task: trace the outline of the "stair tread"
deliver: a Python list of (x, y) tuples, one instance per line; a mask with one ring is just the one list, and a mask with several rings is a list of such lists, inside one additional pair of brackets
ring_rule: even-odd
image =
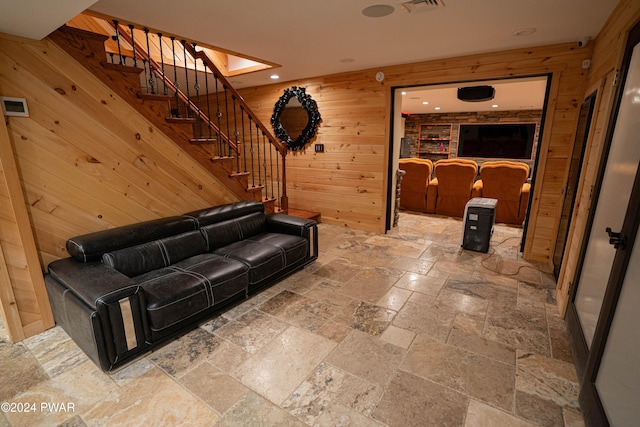
[(190, 143), (195, 144), (212, 144), (218, 141), (214, 138), (192, 138), (191, 140), (190, 138)]
[(223, 156), (215, 156), (210, 158), (211, 161), (218, 161), (233, 160), (235, 159), (235, 157)]
[(134, 67), (135, 66), (117, 64), (115, 63), (103, 62), (102, 64), (104, 68), (115, 70), (123, 72), (139, 74), (143, 72), (144, 71), (142, 68)]
[(261, 190), (264, 188), (264, 185), (256, 185), (254, 186), (250, 185), (247, 189), (248, 192), (251, 192)]
[(168, 117), (164, 119), (169, 123), (195, 123), (195, 118), (189, 117)]
[(247, 176), (250, 175), (250, 172), (235, 172), (235, 171), (230, 174), (231, 177)]
[(144, 93), (140, 92), (136, 95), (141, 99), (155, 100), (162, 101), (166, 101), (169, 99), (174, 98), (174, 96), (161, 94), (156, 94)]

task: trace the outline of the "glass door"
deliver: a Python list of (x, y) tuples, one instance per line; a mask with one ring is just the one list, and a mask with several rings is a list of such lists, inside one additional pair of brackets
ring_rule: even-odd
[(640, 401), (640, 335), (638, 307), (640, 307), (640, 233), (636, 233), (635, 243), (629, 259), (622, 267), (626, 270), (609, 330), (596, 378), (595, 387), (610, 426), (638, 426), (638, 405)]
[(611, 270), (616, 250), (610, 243), (610, 233), (619, 232), (622, 227), (640, 157), (640, 48), (637, 44), (633, 51), (622, 93), (619, 109), (601, 184), (595, 212), (574, 301), (576, 310), (587, 347), (591, 347), (606, 287)]

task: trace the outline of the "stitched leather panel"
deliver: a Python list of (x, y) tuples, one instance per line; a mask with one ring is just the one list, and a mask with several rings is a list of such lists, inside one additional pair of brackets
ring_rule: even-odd
[(266, 216), (262, 213), (254, 213), (239, 218), (205, 226), (201, 230), (206, 239), (209, 250), (210, 251), (226, 246), (233, 243), (266, 231)]
[(199, 227), (203, 227), (207, 225), (217, 223), (231, 219), (237, 218), (254, 213), (264, 213), (264, 206), (261, 202), (253, 201), (243, 201), (230, 204), (203, 209), (185, 214), (184, 216), (189, 218), (195, 220)]
[(240, 240), (240, 233), (235, 219), (205, 226), (200, 229), (203, 235), (206, 240), (208, 249), (210, 251), (222, 247)]
[(204, 238), (199, 231), (194, 231), (185, 233), (122, 249), (104, 254), (102, 258), (103, 263), (130, 277), (133, 277), (160, 268), (165, 267), (189, 257), (202, 253), (206, 251), (206, 243)]
[(282, 250), (284, 254), (285, 268), (299, 261), (307, 256), (308, 248), (308, 241), (305, 239), (297, 236), (273, 233), (264, 233), (259, 235), (251, 237), (249, 240), (274, 246)]
[(239, 260), (249, 267), (249, 281), (250, 285), (258, 282), (280, 271), (285, 265), (284, 252), (278, 247), (258, 242), (254, 242), (249, 240), (243, 240), (226, 246), (215, 251), (213, 253), (229, 258)]
[(149, 325), (152, 331), (159, 331), (206, 309), (212, 304), (209, 285), (205, 279), (197, 275), (192, 275), (188, 273), (167, 268), (163, 270), (164, 274), (148, 282), (139, 284), (143, 287), (146, 296)]
[(117, 250), (139, 244), (144, 243), (196, 229), (195, 219), (183, 217), (169, 217), (110, 229), (75, 237), (67, 241), (66, 247), (71, 256), (82, 262), (100, 260), (103, 253)]
[(173, 265), (135, 278), (137, 283), (145, 292), (151, 331), (160, 331), (199, 313), (231, 296), (241, 292), (246, 293), (248, 282), (247, 278), (248, 270), (246, 266), (239, 262), (231, 259), (227, 259), (211, 254), (201, 254), (184, 260)]
[(199, 274), (206, 278), (210, 281), (213, 296), (214, 304), (219, 304), (231, 297), (240, 293), (246, 294), (249, 281), (248, 277), (249, 273), (249, 268), (243, 263), (237, 260), (223, 257), (213, 254), (206, 254), (204, 255), (190, 258), (176, 264), (174, 267)]

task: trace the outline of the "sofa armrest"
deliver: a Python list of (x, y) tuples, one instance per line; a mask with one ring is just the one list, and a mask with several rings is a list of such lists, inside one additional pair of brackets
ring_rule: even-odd
[(482, 197), (483, 188), (483, 184), (482, 180), (478, 180), (473, 184), (472, 191), (472, 198), (478, 197)]
[(518, 218), (520, 223), (524, 221), (526, 214), (527, 209), (530, 195), (531, 184), (525, 183), (522, 187), (520, 198), (519, 214)]
[[(119, 272), (99, 262), (83, 263), (70, 258), (53, 262), (49, 266), (49, 273), (46, 280), (48, 292), (51, 300), (60, 300), (57, 304), (51, 303), (56, 321), (78, 342), (86, 341), (90, 335), (90, 343), (85, 343), (83, 349), (89, 354), (93, 352), (98, 355), (99, 361), (93, 360), (105, 370), (110, 370), (129, 355), (143, 350), (149, 346), (150, 332), (146, 315), (146, 299), (141, 287), (135, 284), (133, 280)], [(83, 325), (78, 327), (77, 322), (89, 322), (93, 326)]]
[(427, 188), (426, 197), (426, 213), (435, 213), (437, 197), (438, 189), (438, 179), (434, 177), (429, 183)]
[(280, 233), (294, 235), (305, 238), (309, 243), (309, 249), (308, 253), (310, 259), (316, 259), (318, 255), (318, 237), (317, 222), (313, 220), (282, 214), (267, 214), (267, 227), (270, 232)]
[(100, 262), (93, 262), (83, 263), (71, 258), (67, 258), (53, 262), (49, 266), (50, 275), (70, 290), (90, 307), (96, 310), (99, 300), (106, 303), (117, 300), (127, 295), (134, 293), (137, 287), (132, 279), (112, 268)]
[(267, 216), (267, 224), (269, 231), (286, 234), (296, 235), (303, 237), (308, 237), (306, 233), (309, 228), (317, 224), (315, 221), (309, 219), (301, 218), (283, 214), (271, 214)]

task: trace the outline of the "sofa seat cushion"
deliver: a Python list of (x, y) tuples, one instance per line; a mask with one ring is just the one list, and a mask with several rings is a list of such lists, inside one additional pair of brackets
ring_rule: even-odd
[(164, 268), (134, 278), (135, 282), (144, 289), (149, 325), (152, 332), (157, 332), (170, 327), (182, 321), (198, 314), (238, 293), (246, 293), (248, 282), (247, 277), (248, 269), (243, 263), (211, 254), (201, 254)]
[(215, 254), (240, 261), (246, 265), (249, 269), (249, 281), (250, 287), (255, 284), (281, 271), (285, 266), (285, 258), (284, 251), (277, 246), (247, 239), (236, 242), (214, 251)]
[(305, 258), (308, 253), (308, 241), (301, 237), (292, 235), (275, 233), (263, 233), (252, 237), (247, 240), (274, 246), (280, 249), (284, 257), (284, 267), (288, 267)]

